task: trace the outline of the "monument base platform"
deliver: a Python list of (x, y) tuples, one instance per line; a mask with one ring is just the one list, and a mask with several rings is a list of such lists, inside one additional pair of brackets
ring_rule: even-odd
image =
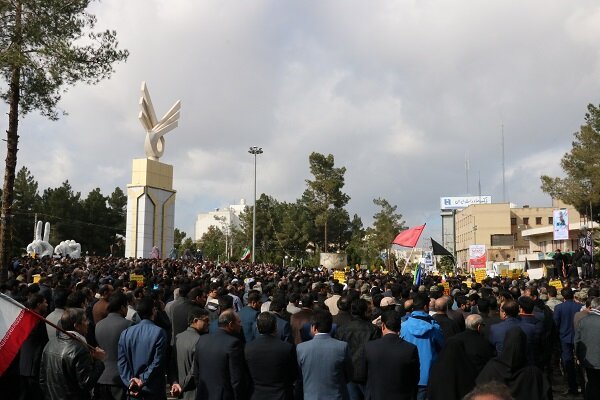
[(125, 257), (150, 258), (153, 247), (158, 247), (161, 259), (167, 257), (173, 247), (174, 241), (174, 210), (176, 193), (173, 189), (173, 166), (149, 159), (134, 159), (132, 170), (132, 182), (127, 188), (127, 213)]

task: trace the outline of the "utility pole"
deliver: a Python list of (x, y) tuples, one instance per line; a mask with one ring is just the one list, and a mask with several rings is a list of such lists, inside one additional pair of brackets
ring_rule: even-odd
[(257, 168), (256, 170), (257, 162), (257, 155), (262, 154), (263, 152), (262, 148), (255, 146), (251, 146), (248, 152), (254, 155), (254, 197), (253, 216), (252, 239), (252, 263), (255, 263), (255, 256), (256, 234), (256, 196)]

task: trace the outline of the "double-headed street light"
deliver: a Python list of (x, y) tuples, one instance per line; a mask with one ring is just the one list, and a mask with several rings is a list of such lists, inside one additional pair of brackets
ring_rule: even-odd
[(262, 154), (263, 152), (262, 148), (255, 146), (251, 146), (248, 152), (254, 155), (254, 198), (253, 215), (252, 238), (252, 263), (256, 262), (255, 261), (255, 253), (256, 231), (256, 187), (257, 175), (256, 171), (257, 159), (257, 155)]

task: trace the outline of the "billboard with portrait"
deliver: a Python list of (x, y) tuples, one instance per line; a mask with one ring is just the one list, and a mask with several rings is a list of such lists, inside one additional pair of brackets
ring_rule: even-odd
[(558, 209), (553, 211), (553, 240), (569, 240), (569, 230), (568, 209)]

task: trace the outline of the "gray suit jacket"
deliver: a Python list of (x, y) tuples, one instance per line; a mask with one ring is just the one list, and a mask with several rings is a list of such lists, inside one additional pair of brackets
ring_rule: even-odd
[(117, 313), (109, 313), (107, 317), (99, 321), (95, 328), (95, 334), (99, 347), (103, 349), (106, 353), (106, 357), (104, 361), (105, 368), (98, 381), (99, 384), (115, 385), (122, 386), (123, 384), (120, 378), (117, 362), (118, 360), (118, 343), (121, 333), (126, 329), (131, 326), (132, 323)]
[(177, 362), (177, 379), (184, 393), (182, 398), (186, 400), (194, 400), (196, 396), (196, 386), (192, 368), (194, 364), (195, 352), (196, 343), (200, 337), (200, 333), (191, 327), (188, 327), (187, 329), (176, 336), (174, 353), (175, 351)]
[(351, 374), (352, 365), (350, 357), (348, 353), (348, 346), (346, 342), (340, 341), (332, 338), (327, 334), (317, 334), (312, 340), (301, 343), (297, 346), (297, 358), (302, 374), (303, 390), (305, 399), (323, 400), (336, 399), (342, 400), (348, 398), (348, 394), (346, 385)]
[(598, 332), (600, 332), (600, 315), (589, 313), (591, 314), (581, 319), (575, 331), (575, 347), (577, 356), (586, 368), (600, 369), (600, 342), (598, 339)]
[[(64, 311), (65, 310), (61, 308), (57, 308), (49, 314), (46, 318), (49, 321), (57, 325), (61, 318)], [(57, 341), (57, 338), (56, 329), (48, 324), (46, 324), (46, 327), (49, 341)]]

